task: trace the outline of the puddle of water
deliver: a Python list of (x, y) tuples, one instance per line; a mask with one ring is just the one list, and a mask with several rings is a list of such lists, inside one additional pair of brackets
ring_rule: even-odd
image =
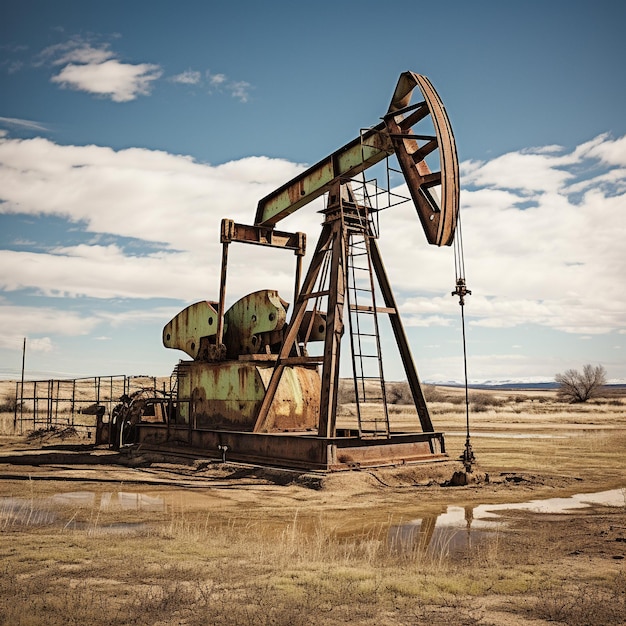
[(479, 528), (450, 522), (464, 512), (461, 507), (448, 507), (456, 510), (437, 516), (427, 516), (421, 519), (390, 528), (388, 536), (388, 544), (391, 551), (398, 553), (409, 553), (413, 552), (428, 553), (432, 555), (445, 556), (468, 550), (482, 544), (496, 533), (498, 527), (492, 526), (488, 529)]
[(143, 529), (144, 523), (121, 523), (106, 525), (100, 525), (95, 530), (92, 524), (74, 521), (72, 517), (67, 521), (69, 511), (76, 511), (76, 509), (87, 509), (95, 511), (110, 511), (114, 510), (129, 511), (161, 512), (166, 510), (166, 502), (162, 497), (130, 492), (109, 492), (97, 493), (89, 491), (76, 491), (56, 494), (48, 497), (34, 499), (30, 498), (0, 497), (0, 528), (11, 526), (29, 526), (62, 525), (66, 528), (79, 529), (89, 528), (90, 532), (94, 530), (107, 533), (120, 533)]
[(124, 492), (106, 492), (97, 494), (88, 491), (55, 494), (48, 499), (51, 505), (61, 507), (94, 508), (102, 511), (119, 509), (124, 510), (155, 511), (163, 511), (167, 508), (163, 498), (140, 493)]
[(520, 503), (486, 504), (473, 507), (447, 506), (445, 512), (438, 515), (426, 516), (395, 527), (391, 527), (389, 533), (389, 543), (392, 549), (404, 552), (417, 549), (438, 553), (444, 552), (451, 553), (477, 545), (497, 533), (505, 522), (502, 517), (502, 512), (513, 510), (522, 510), (545, 514), (566, 514), (571, 511), (598, 505), (617, 507), (626, 507), (626, 488), (586, 494), (577, 494), (570, 497), (541, 499)]
[(56, 523), (59, 518), (58, 513), (43, 507), (35, 506), (34, 501), (21, 498), (7, 497), (2, 497), (0, 500), (0, 529), (9, 525), (30, 526), (48, 525)]
[[(440, 555), (448, 555), (477, 546), (494, 536), (506, 522), (502, 513), (513, 510), (522, 510), (540, 513), (561, 514), (595, 505), (626, 507), (626, 488), (593, 493), (579, 494), (565, 498), (553, 498), (520, 503), (484, 504), (474, 507), (446, 506), (439, 514), (429, 515), (403, 524), (390, 527), (388, 533), (388, 545), (392, 551), (402, 553), (418, 550)], [(91, 511), (124, 511), (165, 512), (176, 506), (171, 501), (185, 492), (171, 492), (165, 497), (133, 492), (106, 492), (77, 491), (56, 494), (45, 498), (30, 498), (0, 497), (0, 529), (10, 526), (37, 526), (56, 525), (67, 529), (86, 530), (92, 535), (109, 534), (126, 534), (143, 531), (149, 528), (149, 524), (143, 522), (107, 524), (77, 521), (73, 518), (77, 509), (87, 509)], [(190, 494), (194, 502), (203, 494)], [(212, 501), (207, 499), (206, 506), (210, 507)]]
[(626, 506), (626, 489), (616, 489), (600, 492), (574, 495), (569, 497), (532, 500), (528, 502), (507, 504), (489, 505), (481, 505), (474, 508), (474, 517), (480, 520), (486, 520), (500, 517), (498, 512), (509, 510), (524, 510), (539, 513), (566, 514), (571, 510), (587, 508), (593, 505), (614, 506)]

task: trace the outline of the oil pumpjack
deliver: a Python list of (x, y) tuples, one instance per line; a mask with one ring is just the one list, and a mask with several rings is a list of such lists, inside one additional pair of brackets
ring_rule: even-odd
[[(228, 460), (303, 469), (331, 470), (447, 459), (443, 434), (434, 430), (397, 306), (377, 244), (377, 210), (365, 183), (358, 190), (353, 178), (395, 153), (429, 245), (448, 246), (453, 243), (459, 208), (459, 172), (454, 138), (445, 108), (428, 78), (412, 72), (402, 73), (382, 121), (259, 201), (253, 226), (224, 219), (221, 224), (222, 261), (219, 300), (193, 303), (170, 321), (163, 330), (164, 346), (183, 351), (192, 359), (178, 362), (172, 396), (163, 410), (163, 423), (138, 423), (136, 440), (144, 446), (191, 451)], [(234, 241), (290, 250), (296, 255), (294, 302), (292, 311), (275, 290), (265, 289), (246, 295), (225, 311), (228, 248)], [(378, 318), (387, 315), (418, 416), (413, 427), (398, 428), (389, 415)], [(280, 221), (324, 194), (327, 198), (322, 229), (307, 272), (301, 282), (306, 240), (304, 233), (276, 230)], [(354, 385), (355, 418), (349, 427), (337, 427), (340, 350), (347, 320)], [(420, 95), (411, 103), (414, 92)]]

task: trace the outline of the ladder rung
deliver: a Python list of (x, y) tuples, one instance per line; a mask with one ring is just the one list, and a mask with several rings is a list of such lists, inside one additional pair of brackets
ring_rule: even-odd
[(395, 308), (382, 307), (375, 307), (364, 305), (350, 305), (350, 311), (365, 313), (378, 313), (395, 314), (396, 312)]

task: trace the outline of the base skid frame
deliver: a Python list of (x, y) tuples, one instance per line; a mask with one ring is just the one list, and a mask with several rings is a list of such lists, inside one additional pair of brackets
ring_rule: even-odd
[(176, 427), (152, 424), (140, 424), (138, 431), (138, 442), (141, 448), (197, 455), (201, 458), (214, 458), (257, 465), (307, 470), (328, 471), (347, 470), (368, 467), (388, 466), (448, 460), (443, 433), (392, 433), (389, 438), (361, 438), (350, 433), (332, 438), (326, 438), (307, 433), (258, 433), (203, 429), (192, 429), (182, 426)]

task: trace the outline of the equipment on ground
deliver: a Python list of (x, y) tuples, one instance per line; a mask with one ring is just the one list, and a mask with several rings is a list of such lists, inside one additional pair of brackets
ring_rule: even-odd
[[(446, 246), (453, 244), (459, 209), (459, 172), (454, 138), (444, 106), (428, 78), (407, 71), (400, 76), (388, 110), (381, 122), (259, 201), (253, 226), (224, 219), (221, 225), (222, 263), (218, 301), (202, 301), (185, 308), (163, 328), (164, 346), (184, 351), (191, 358), (177, 364), (174, 394), (169, 403), (166, 424), (138, 424), (138, 441), (147, 446), (187, 448), (225, 459), (294, 468), (329, 470), (445, 459), (444, 435), (434, 429), (377, 241), (379, 189), (369, 181), (354, 179), (365, 170), (395, 154), (429, 245)], [(225, 310), (229, 245), (235, 241), (293, 251), (296, 257), (294, 301), (291, 306), (273, 289), (263, 289), (245, 296)], [(387, 315), (419, 421), (409, 428), (394, 424), (384, 375), (379, 319)], [(326, 199), (322, 229), (306, 274), (301, 281), (306, 239), (303, 233), (276, 230), (278, 223), (325, 193)], [(352, 376), (351, 416), (338, 416), (340, 385), (340, 356), (343, 334), (349, 335)]]

